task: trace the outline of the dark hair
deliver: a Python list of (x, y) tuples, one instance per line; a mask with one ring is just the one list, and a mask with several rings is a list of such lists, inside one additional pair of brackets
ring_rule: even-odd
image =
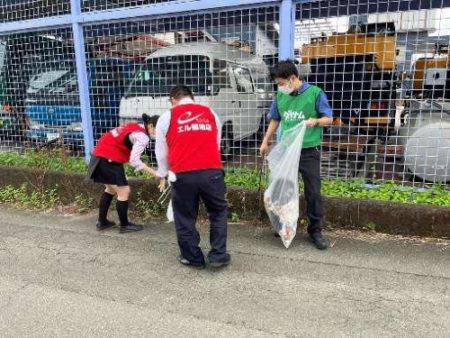
[(173, 87), (170, 93), (170, 96), (168, 96), (172, 99), (179, 100), (185, 97), (189, 97), (192, 99), (194, 99), (193, 94), (190, 88), (184, 85), (178, 85), (174, 87)]
[(146, 128), (148, 124), (152, 124), (155, 128), (160, 116), (159, 115), (155, 115), (149, 116), (148, 115), (144, 113), (142, 116), (142, 119), (144, 123), (144, 124)]
[(299, 78), (299, 73), (294, 60), (285, 60), (285, 61), (281, 61), (272, 68), (270, 72), (270, 75), (273, 81), (276, 78), (288, 79), (290, 76), (294, 75)]

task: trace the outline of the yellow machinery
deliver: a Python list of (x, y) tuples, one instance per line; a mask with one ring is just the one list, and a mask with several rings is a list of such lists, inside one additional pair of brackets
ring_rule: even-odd
[(395, 64), (395, 54), (396, 36), (381, 35), (369, 36), (363, 33), (347, 33), (345, 34), (333, 35), (321, 41), (313, 42), (302, 47), (302, 63), (310, 63), (312, 59), (316, 59), (346, 57), (352, 55), (373, 55), (376, 67), (380, 70), (385, 71), (393, 71)]
[(413, 91), (415, 96), (428, 97), (438, 98), (439, 97), (450, 99), (450, 76), (449, 72), (450, 64), (450, 51), (446, 54), (439, 54), (433, 57), (423, 58), (417, 60), (415, 64), (413, 78)]
[(311, 65), (311, 73), (308, 80), (323, 88), (332, 103), (336, 118), (340, 118), (344, 123), (379, 127), (391, 123), (395, 108), (395, 87), (394, 74), (396, 63), (396, 41), (395, 28), (392, 23), (382, 23), (363, 26), (366, 32), (352, 32), (355, 28), (362, 29), (354, 26), (346, 33), (313, 39), (311, 43), (303, 46), (301, 52), (301, 63)]
[[(366, 25), (365, 32), (350, 32), (313, 39), (310, 44), (304, 45), (301, 50), (301, 63), (310, 65), (311, 71), (308, 77), (308, 81), (321, 87), (327, 94), (334, 111), (334, 116), (345, 124), (331, 126), (325, 131), (323, 146), (331, 151), (324, 153), (324, 160), (328, 162), (330, 169), (340, 172), (340, 176), (359, 176), (367, 178), (386, 178), (404, 173), (405, 168), (421, 179), (445, 183), (450, 174), (444, 152), (448, 150), (450, 139), (448, 125), (450, 90), (450, 52), (437, 49), (434, 57), (418, 59), (415, 63), (411, 86), (411, 98), (404, 109), (396, 109), (396, 81), (406, 79), (397, 79), (396, 70), (397, 52), (395, 28), (389, 30), (389, 22), (370, 28)], [(405, 113), (410, 116), (404, 126), (396, 122)], [(429, 143), (424, 151), (418, 140), (425, 140)], [(335, 170), (329, 165), (336, 162)], [(417, 154), (424, 159), (418, 162)], [(401, 161), (405, 166), (398, 165)], [(403, 161), (395, 160), (401, 157)]]

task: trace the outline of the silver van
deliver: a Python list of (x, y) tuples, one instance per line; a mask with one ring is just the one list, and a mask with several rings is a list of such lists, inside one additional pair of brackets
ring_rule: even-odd
[(222, 155), (230, 155), (235, 142), (252, 136), (261, 131), (265, 115), (270, 107), (272, 87), (267, 66), (263, 60), (246, 51), (221, 43), (208, 43), (177, 44), (158, 50), (146, 58), (145, 62), (135, 74), (126, 93), (125, 97), (121, 99), (120, 112), (121, 123), (139, 119), (143, 113), (160, 115), (170, 109), (168, 94), (173, 86), (180, 84), (188, 85), (193, 91), (198, 103), (208, 105), (217, 113), (222, 123)]

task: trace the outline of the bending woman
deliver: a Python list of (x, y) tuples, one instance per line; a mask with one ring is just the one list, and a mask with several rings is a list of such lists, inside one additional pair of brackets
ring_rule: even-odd
[(142, 118), (144, 122), (144, 127), (136, 123), (128, 123), (118, 127), (104, 134), (99, 140), (97, 145), (94, 150), (89, 167), (89, 172), (88, 177), (97, 183), (101, 183), (105, 185), (105, 190), (101, 198), (99, 205), (99, 217), (96, 225), (98, 230), (103, 230), (115, 225), (115, 223), (107, 219), (108, 210), (114, 196), (117, 195), (116, 209), (120, 220), (120, 233), (132, 232), (142, 230), (142, 226), (129, 222), (128, 217), (129, 196), (131, 191), (125, 173), (124, 164), (129, 163), (136, 170), (141, 170), (155, 177), (157, 172), (142, 162), (141, 157), (147, 146), (151, 137), (153, 140), (155, 133), (155, 127), (159, 116), (150, 116), (143, 114)]

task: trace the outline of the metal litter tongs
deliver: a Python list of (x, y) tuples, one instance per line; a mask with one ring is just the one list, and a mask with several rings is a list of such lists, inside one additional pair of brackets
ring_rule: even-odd
[(158, 200), (157, 201), (158, 203), (163, 204), (165, 203), (168, 197), (169, 195), (170, 197), (171, 187), (171, 182), (175, 182), (176, 180), (176, 174), (171, 171), (169, 171), (168, 174), (168, 185), (166, 188), (161, 194)]
[(170, 194), (171, 190), (171, 186), (170, 183), (169, 183), (165, 190), (162, 192), (157, 202), (161, 204), (164, 204)]

